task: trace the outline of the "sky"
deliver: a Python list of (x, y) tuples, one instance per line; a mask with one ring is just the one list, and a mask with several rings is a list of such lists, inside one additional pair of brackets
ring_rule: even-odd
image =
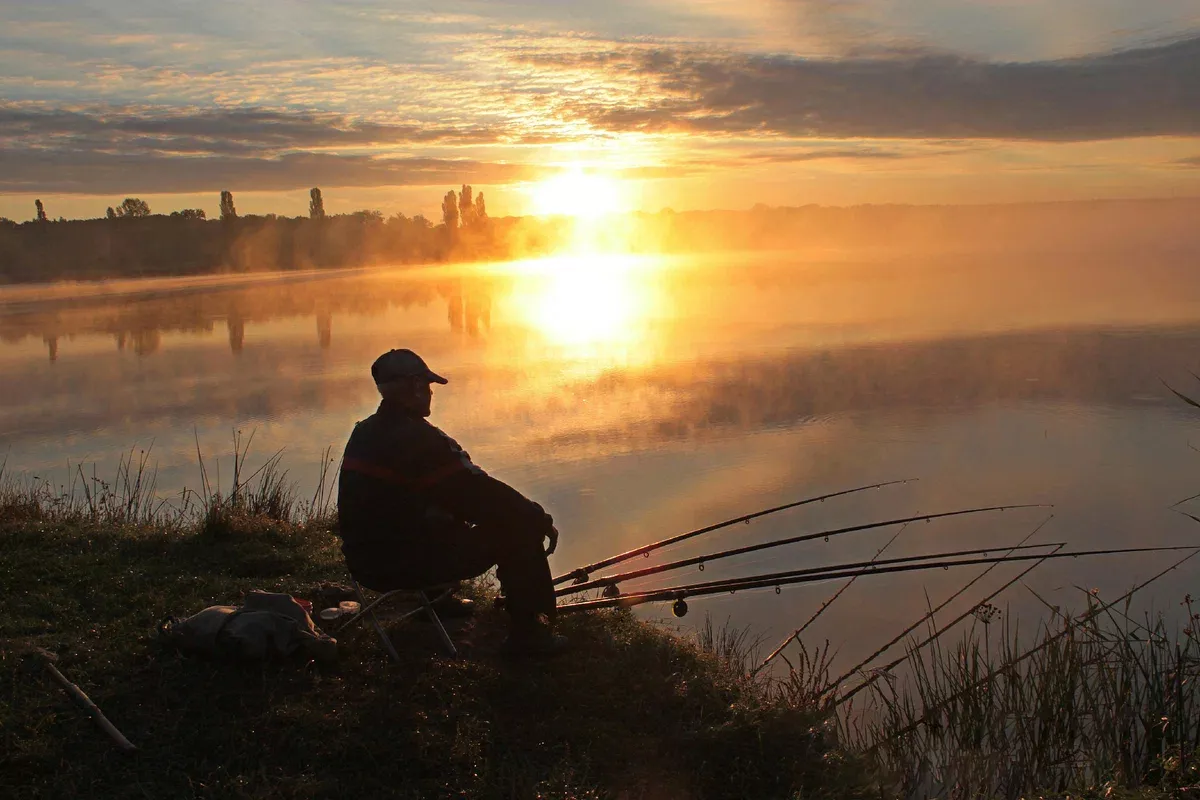
[(0, 216), (25, 221), (41, 198), (50, 217), (96, 217), (128, 195), (146, 199), (156, 213), (196, 206), (215, 216), (221, 190), (231, 190), (240, 213), (306, 214), (309, 187), (320, 186), (330, 214), (368, 208), (434, 217), (445, 190), (466, 182), (485, 192), (492, 215), (527, 213), (537, 207), (538, 187), (563, 169), (612, 179), (624, 207), (647, 210), (856, 203), (967, 203), (1100, 198), (1200, 196), (1200, 0), (496, 0), (421, 2), (370, 0), (58, 0), (41, 3), (0, 0)]

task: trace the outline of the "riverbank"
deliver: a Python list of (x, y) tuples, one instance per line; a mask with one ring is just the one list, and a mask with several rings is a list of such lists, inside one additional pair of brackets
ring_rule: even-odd
[[(213, 604), (235, 603), (253, 587), (304, 596), (322, 582), (346, 580), (335, 537), (320, 519), (295, 525), (262, 512), (233, 514), (198, 530), (68, 513), (17, 503), (11, 493), (0, 507), (0, 579), (6, 601), (0, 616), (0, 721), (4, 742), (0, 766), (4, 784), (26, 797), (626, 797), (857, 797), (867, 786), (861, 767), (839, 753), (818, 715), (772, 696), (697, 642), (678, 638), (625, 612), (572, 616), (562, 625), (577, 647), (568, 655), (546, 663), (509, 661), (498, 654), (504, 628), (499, 614), (485, 607), (476, 619), (452, 632), (464, 655), (456, 661), (442, 657), (429, 625), (408, 622), (394, 631), (404, 663), (392, 665), (366, 626), (340, 639), (338, 664), (324, 668), (300, 659), (260, 664), (234, 664), (188, 658), (160, 646), (155, 627), (168, 614), (186, 615)], [(140, 751), (124, 757), (23, 652), (34, 645), (59, 654), (59, 668), (86, 691)]]
[[(276, 456), (247, 478), (242, 444), (227, 494), (208, 485), (171, 503), (156, 498), (146, 456), (126, 456), (111, 483), (80, 479), (65, 486), (0, 478), (0, 733), (0, 775), (24, 797), (605, 797), (638, 798), (923, 797), (1187, 798), (1200, 794), (1199, 612), (1187, 596), (1183, 631), (1173, 630), (1161, 614), (1134, 620), (1126, 596), (1104, 599), (1089, 593), (1083, 614), (1055, 607), (1030, 636), (986, 600), (959, 638), (937, 634), (886, 667), (831, 677), (828, 646), (797, 644), (784, 675), (749, 677), (761, 657), (740, 633), (703, 628), (697, 637), (682, 637), (621, 610), (569, 615), (560, 624), (576, 647), (553, 662), (513, 661), (502, 657), (503, 616), (491, 608), (487, 583), (473, 587), (482, 607), (474, 619), (451, 627), (462, 658), (445, 659), (431, 625), (409, 621), (393, 630), (403, 661), (392, 665), (366, 625), (339, 636), (339, 660), (324, 666), (299, 658), (251, 665), (186, 657), (161, 644), (158, 623), (217, 604), (238, 604), (251, 588), (314, 598), (325, 583), (346, 581), (324, 476), (308, 503), (296, 497)], [(59, 669), (81, 686), (140, 751), (124, 756), (70, 701), (30, 653), (40, 647), (60, 656)]]

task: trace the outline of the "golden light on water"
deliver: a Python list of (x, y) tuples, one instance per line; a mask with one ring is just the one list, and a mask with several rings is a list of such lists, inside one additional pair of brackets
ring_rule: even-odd
[(518, 312), (528, 325), (542, 335), (547, 343), (569, 355), (585, 360), (609, 363), (615, 360), (626, 361), (634, 350), (645, 345), (652, 319), (661, 300), (652, 278), (655, 268), (650, 259), (635, 256), (591, 254), (559, 257), (523, 263), (521, 270), (528, 280), (519, 295)]
[(586, 170), (580, 165), (572, 165), (561, 173), (531, 186), (529, 192), (534, 212), (539, 215), (563, 215), (591, 219), (624, 210), (624, 196), (619, 180), (598, 172)]

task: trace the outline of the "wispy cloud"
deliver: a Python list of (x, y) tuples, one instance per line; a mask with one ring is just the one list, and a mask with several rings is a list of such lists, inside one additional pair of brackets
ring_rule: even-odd
[(282, 191), (308, 186), (357, 187), (454, 184), (462, 181), (480, 184), (500, 184), (539, 179), (554, 169), (536, 165), (429, 158), (390, 158), (303, 152), (272, 158), (245, 158), (230, 156), (203, 156), (125, 155), (86, 151), (26, 151), (0, 150), (0, 191), (59, 193), (63, 194), (180, 193), (206, 192), (221, 189), (256, 191)]
[(308, 148), (337, 148), (409, 144), (483, 144), (537, 142), (547, 141), (511, 127), (441, 126), (414, 123), (392, 124), (353, 119), (340, 113), (288, 112), (259, 108), (205, 109), (148, 108), (136, 109), (97, 108), (73, 110), (0, 103), (0, 136), (13, 144), (42, 145), (82, 145), (111, 149), (130, 143), (141, 149), (175, 150), (178, 142), (185, 141), (188, 147), (215, 153), (256, 149), (268, 155), (288, 150)]
[(799, 137), (961, 138), (1079, 141), (1158, 135), (1200, 135), (1200, 37), (1162, 46), (1077, 59), (1034, 63), (993, 63), (942, 55), (911, 55), (878, 58), (814, 59), (680, 51), (641, 46), (606, 55), (530, 53), (523, 57), (545, 69), (576, 71), (588, 67), (637, 73), (659, 90), (659, 102), (607, 108), (577, 97), (563, 104), (563, 109), (604, 130), (728, 134), (754, 133)]

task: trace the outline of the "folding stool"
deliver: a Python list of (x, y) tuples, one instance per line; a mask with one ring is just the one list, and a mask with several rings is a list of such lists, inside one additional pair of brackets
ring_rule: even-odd
[[(436, 612), (434, 605), (450, 595), (458, 584), (450, 585), (444, 584), (420, 588), (415, 591), (420, 604), (417, 608), (402, 615), (398, 621), (403, 621), (423, 611), (437, 629), (447, 652), (452, 657), (457, 657), (458, 652), (445, 627)], [(385, 592), (373, 602), (368, 605), (363, 589), (352, 575), (350, 579), (361, 610), (338, 629), (339, 633), (344, 630), (364, 616), (368, 617), (382, 640), (386, 650), (395, 661), (400, 662), (400, 656), (375, 613), (375, 608), (396, 595), (413, 592), (413, 589), (397, 589)]]

